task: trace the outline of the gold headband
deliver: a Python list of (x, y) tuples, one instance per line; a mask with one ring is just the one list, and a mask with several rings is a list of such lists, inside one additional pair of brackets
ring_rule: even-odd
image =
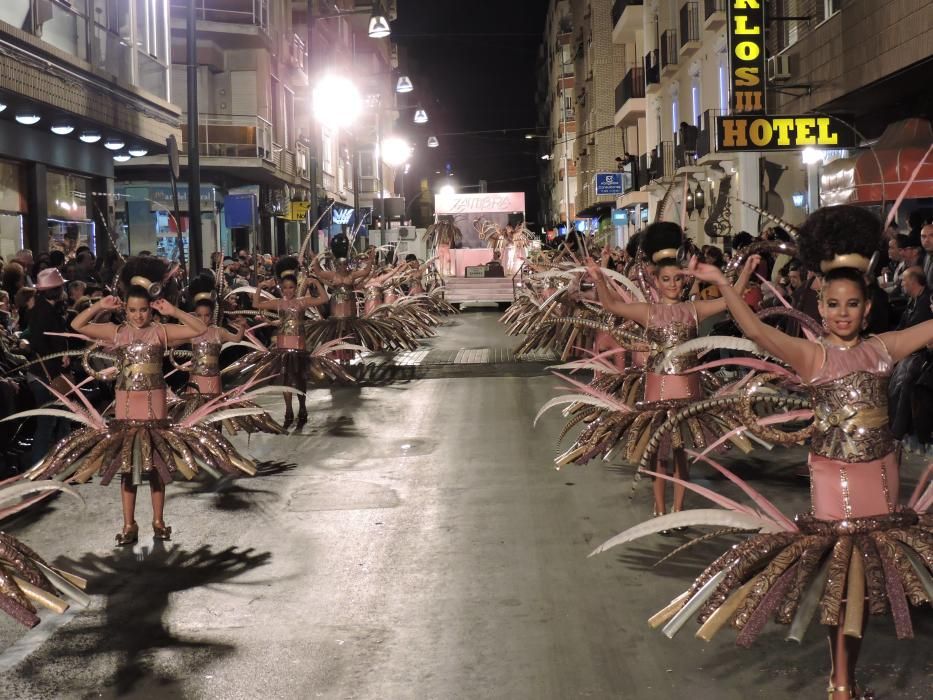
[(193, 299), (195, 303), (196, 302), (207, 300), (208, 301), (213, 301), (213, 294), (210, 292), (203, 292), (195, 294)]
[(678, 249), (672, 248), (664, 249), (655, 252), (652, 256), (652, 260), (655, 264), (662, 260), (671, 258), (676, 259), (678, 255)]
[(831, 260), (822, 261), (820, 264), (821, 271), (825, 274), (832, 270), (840, 268), (850, 268), (855, 269), (863, 273), (867, 272), (871, 260), (860, 254), (854, 253), (847, 254), (837, 255)]
[(279, 274), (280, 279), (284, 279), (286, 277), (291, 277), (297, 279), (297, 270), (285, 270)]
[(137, 275), (130, 278), (130, 286), (137, 286), (145, 289), (150, 296), (155, 297), (161, 293), (162, 285), (158, 283), (155, 283), (145, 277), (140, 275)]

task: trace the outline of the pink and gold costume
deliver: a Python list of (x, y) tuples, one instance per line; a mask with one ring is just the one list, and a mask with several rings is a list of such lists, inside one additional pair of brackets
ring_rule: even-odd
[(843, 626), (847, 635), (861, 637), (866, 615), (892, 614), (897, 638), (913, 637), (909, 606), (929, 605), (933, 596), (933, 519), (918, 491), (910, 501), (916, 510), (898, 505), (899, 481), (897, 448), (887, 421), (887, 384), (893, 363), (880, 338), (870, 338), (849, 349), (826, 345), (822, 368), (807, 386), (815, 417), (810, 455), (811, 511), (771, 533), (752, 535), (742, 544), (732, 547), (701, 574), (689, 590), (653, 619), (653, 624), (669, 623), (675, 633), (686, 617), (697, 615), (702, 626), (697, 636), (707, 640), (728, 623), (738, 632), (737, 644), (750, 645), (770, 619), (791, 626), (790, 637), (799, 640), (816, 614), (824, 626)]
[(190, 480), (201, 468), (218, 477), (222, 473), (251, 475), (256, 472), (254, 462), (240, 454), (232, 444), (209, 426), (211, 409), (201, 410), (177, 422), (168, 418), (166, 399), (167, 390), (162, 370), (162, 364), (166, 347), (166, 334), (161, 324), (153, 323), (141, 328), (124, 325), (117, 328), (113, 342), (117, 363), (115, 418), (105, 422), (98, 414), (88, 411), (75, 416), (84, 426), (60, 441), (41, 462), (26, 474), (31, 479), (55, 478), (83, 482), (98, 474), (102, 484), (107, 485), (116, 474), (129, 475), (133, 484), (139, 484), (154, 473), (165, 483), (170, 483), (179, 474)]

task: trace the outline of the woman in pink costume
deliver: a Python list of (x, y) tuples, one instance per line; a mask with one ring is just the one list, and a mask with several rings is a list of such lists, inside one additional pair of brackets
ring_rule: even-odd
[[(168, 266), (160, 259), (147, 256), (129, 259), (120, 272), (120, 282), (127, 295), (125, 302), (116, 296), (105, 297), (72, 320), (72, 328), (86, 336), (112, 346), (118, 359), (116, 381), (115, 419), (106, 422), (88, 405), (82, 408), (80, 391), (77, 400), (59, 396), (84, 426), (58, 443), (46, 458), (27, 474), (33, 479), (54, 477), (82, 482), (99, 473), (102, 484), (108, 484), (115, 474), (120, 474), (124, 525), (116, 537), (117, 545), (128, 545), (138, 540), (138, 527), (134, 519), (137, 488), (145, 479), (150, 485), (153, 514), (152, 526), (156, 539), (170, 540), (171, 528), (165, 525), (163, 515), (166, 484), (178, 473), (191, 479), (201, 467), (212, 473), (256, 473), (251, 461), (239, 455), (234, 447), (215, 431), (202, 424), (210, 410), (203, 410), (178, 423), (168, 419), (166, 400), (167, 389), (162, 369), (166, 347), (190, 341), (207, 330), (206, 324), (157, 297)], [(123, 310), (126, 323), (92, 323), (97, 316)], [(153, 311), (179, 322), (166, 325), (153, 320)]]
[[(745, 525), (763, 532), (732, 548), (703, 572), (690, 589), (655, 617), (652, 624), (666, 624), (665, 632), (671, 637), (688, 618), (698, 613), (702, 626), (697, 636), (707, 640), (728, 622), (739, 631), (738, 644), (750, 645), (769, 619), (791, 625), (789, 638), (800, 640), (815, 612), (828, 630), (832, 667), (828, 693), (830, 700), (866, 697), (855, 685), (854, 672), (868, 615), (892, 613), (897, 638), (913, 637), (909, 605), (929, 605), (933, 596), (933, 519), (927, 513), (933, 497), (928, 467), (906, 506), (899, 505), (899, 450), (888, 426), (887, 385), (893, 364), (933, 342), (933, 321), (876, 336), (862, 336), (870, 308), (864, 276), (880, 240), (881, 224), (869, 211), (851, 206), (836, 206), (814, 212), (799, 231), (799, 250), (806, 267), (823, 271), (819, 307), (826, 333), (818, 342), (790, 336), (762, 322), (730, 286), (718, 268), (692, 261), (690, 269), (699, 280), (716, 285), (745, 335), (793, 369), (811, 397), (813, 413), (810, 451), (811, 511), (790, 521), (759, 496), (758, 526)], [(751, 420), (747, 426), (766, 438), (772, 437), (769, 430)], [(690, 513), (665, 518), (689, 525)], [(598, 550), (634, 538), (618, 536)], [(739, 518), (756, 519), (754, 513), (739, 514)]]
[[(268, 280), (257, 287), (253, 300), (253, 308), (262, 311), (275, 311), (278, 315), (279, 324), (273, 351), (251, 353), (227, 369), (233, 373), (258, 363), (255, 367), (255, 376), (264, 378), (271, 377), (276, 384), (293, 388), (298, 392), (299, 411), (297, 420), (300, 426), (307, 422), (306, 395), (309, 380), (318, 381), (327, 376), (321, 364), (327, 364), (323, 358), (313, 358), (306, 345), (307, 322), (304, 314), (310, 307), (327, 305), (329, 298), (322, 285), (315, 278), (309, 278), (308, 283), (315, 289), (316, 295), (305, 295), (306, 289), (299, 288), (299, 263), (295, 257), (285, 257), (276, 262), (275, 271), (282, 297), (275, 299), (262, 299), (262, 288), (276, 287), (276, 280)], [(295, 421), (291, 394), (283, 394), (286, 408), (283, 426), (287, 428)]]
[[(656, 267), (655, 275), (660, 302), (626, 303), (609, 288), (601, 267), (590, 258), (586, 266), (595, 284), (600, 302), (606, 310), (644, 328), (644, 340), (650, 348), (647, 360), (643, 400), (632, 406), (623, 406), (617, 411), (606, 409), (583, 430), (573, 446), (556, 460), (558, 465), (587, 461), (597, 454), (608, 454), (621, 439), (626, 461), (637, 464), (647, 457), (645, 449), (652, 434), (673, 415), (692, 402), (705, 397), (699, 373), (686, 371), (698, 364), (696, 355), (681, 356), (673, 363), (666, 361), (668, 350), (697, 337), (697, 327), (702, 321), (725, 310), (725, 301), (682, 302), (686, 276), (676, 259), (683, 242), (682, 230), (675, 223), (661, 222), (650, 225), (645, 231), (643, 250)], [(671, 439), (661, 444), (657, 456), (657, 472), (666, 474), (669, 462), (673, 462), (673, 472), (682, 482), (689, 479), (685, 449), (690, 446), (702, 449), (722, 433), (742, 425), (738, 416), (729, 412), (703, 412), (685, 419), (682, 430), (673, 431)], [(667, 512), (665, 479), (654, 479), (654, 515), (659, 516)], [(685, 492), (683, 483), (674, 483), (673, 512), (682, 510)], [(735, 286), (741, 294), (751, 274), (751, 266), (745, 266)]]

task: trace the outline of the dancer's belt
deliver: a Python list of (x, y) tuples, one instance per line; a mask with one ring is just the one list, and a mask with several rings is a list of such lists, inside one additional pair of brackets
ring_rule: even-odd
[(292, 335), (278, 335), (276, 341), (277, 347), (281, 349), (285, 349), (300, 350), (305, 349), (305, 341), (302, 336)]

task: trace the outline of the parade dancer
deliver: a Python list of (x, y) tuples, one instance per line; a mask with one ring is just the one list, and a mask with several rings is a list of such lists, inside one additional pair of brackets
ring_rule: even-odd
[[(189, 365), (178, 368), (189, 371), (189, 382), (187, 388), (180, 396), (180, 400), (172, 405), (170, 411), (173, 418), (182, 419), (223, 394), (220, 366), (220, 356), (224, 343), (241, 343), (249, 323), (243, 317), (233, 320), (238, 330), (234, 333), (215, 324), (219, 310), (218, 303), (215, 297), (215, 277), (208, 273), (203, 273), (190, 283), (187, 296), (194, 306), (193, 315), (207, 326), (207, 331), (191, 340), (191, 360)], [(258, 432), (281, 434), (283, 430), (266, 411), (261, 411), (255, 414), (232, 416), (221, 423), (234, 435), (241, 430), (249, 433)], [(242, 398), (242, 391), (234, 391), (225, 399), (229, 406), (259, 408), (255, 404)], [(174, 351), (169, 355), (174, 358)]]
[[(655, 266), (655, 279), (660, 301), (627, 303), (610, 290), (603, 270), (594, 260), (586, 259), (587, 270), (596, 287), (598, 298), (604, 309), (643, 328), (650, 354), (647, 358), (643, 400), (632, 406), (619, 403), (603, 408), (596, 418), (592, 418), (573, 446), (555, 460), (558, 465), (587, 461), (599, 453), (606, 455), (622, 440), (625, 460), (636, 465), (643, 460), (649, 438), (661, 425), (687, 405), (704, 397), (705, 393), (700, 374), (689, 371), (698, 364), (696, 353), (682, 355), (672, 362), (668, 360), (668, 350), (697, 337), (697, 326), (706, 319), (726, 310), (725, 300), (681, 302), (685, 285), (685, 274), (677, 258), (684, 240), (680, 227), (673, 223), (658, 222), (645, 229), (643, 251)], [(682, 511), (685, 493), (683, 482), (690, 480), (685, 450), (689, 446), (703, 448), (719, 434), (741, 425), (740, 417), (728, 412), (702, 412), (684, 419), (682, 428), (671, 431), (670, 438), (658, 445), (652, 457), (656, 464), (656, 473), (667, 473), (671, 462), (678, 481), (674, 486), (673, 511)], [(654, 516), (667, 513), (666, 480), (655, 478), (654, 483)], [(751, 264), (746, 264), (736, 284), (737, 293), (742, 293), (752, 272)]]
[[(168, 266), (162, 259), (149, 256), (129, 259), (120, 272), (120, 281), (126, 295), (125, 301), (115, 296), (106, 296), (72, 320), (72, 328), (88, 337), (111, 346), (117, 358), (115, 418), (106, 422), (77, 389), (71, 392), (76, 399), (51, 390), (70, 411), (71, 418), (85, 425), (58, 443), (44, 460), (26, 474), (30, 479), (54, 478), (84, 482), (98, 473), (104, 486), (116, 475), (120, 474), (124, 527), (116, 536), (117, 545), (129, 545), (139, 539), (135, 513), (137, 487), (146, 480), (150, 485), (155, 539), (169, 540), (172, 532), (163, 519), (165, 487), (179, 473), (190, 479), (202, 468), (218, 477), (221, 472), (255, 474), (255, 466), (215, 431), (203, 425), (211, 419), (212, 406), (206, 406), (178, 423), (168, 419), (166, 388), (162, 367), (166, 347), (187, 342), (207, 331), (206, 324), (158, 297)], [(127, 319), (123, 324), (93, 322), (98, 316), (122, 311)], [(154, 321), (153, 313), (179, 321), (175, 324), (164, 324)]]
[[(226, 370), (234, 374), (251, 367), (255, 376), (264, 378), (273, 377), (276, 384), (290, 387), (298, 393), (298, 426), (307, 423), (306, 395), (309, 380), (320, 381), (328, 375), (333, 375), (336, 368), (321, 366), (329, 363), (322, 357), (313, 357), (306, 344), (307, 322), (305, 312), (312, 307), (327, 305), (329, 298), (327, 292), (318, 280), (312, 277), (307, 279), (315, 294), (307, 295), (305, 285), (299, 285), (299, 264), (296, 257), (284, 257), (277, 262), (275, 268), (276, 279), (267, 280), (257, 286), (253, 299), (253, 308), (260, 311), (275, 311), (278, 315), (279, 323), (274, 350), (252, 352)], [(295, 421), (291, 393), (285, 393), (284, 398), (286, 408), (283, 427), (287, 428)], [(282, 298), (264, 299), (261, 290), (273, 288), (278, 285)]]
[[(793, 337), (761, 321), (716, 267), (692, 262), (689, 270), (700, 280), (716, 285), (744, 334), (791, 367), (811, 398), (814, 422), (806, 432), (810, 435), (811, 511), (792, 520), (723, 467), (714, 464), (755, 499), (757, 510), (711, 493), (707, 496), (733, 511), (705, 510), (673, 515), (633, 528), (605, 543), (597, 552), (672, 525), (703, 524), (761, 532), (727, 551), (700, 575), (691, 588), (652, 619), (652, 626), (665, 625), (665, 633), (672, 637), (689, 618), (698, 615), (702, 626), (696, 636), (707, 640), (728, 623), (738, 631), (737, 644), (750, 646), (770, 618), (790, 627), (789, 638), (799, 641), (816, 613), (828, 632), (832, 666), (828, 692), (829, 700), (868, 697), (855, 683), (855, 669), (868, 616), (892, 613), (897, 638), (913, 637), (909, 606), (929, 605), (933, 596), (933, 519), (928, 512), (933, 499), (931, 468), (927, 467), (906, 505), (900, 505), (899, 450), (888, 426), (887, 385), (894, 364), (933, 342), (933, 321), (875, 336), (863, 335), (871, 305), (865, 279), (871, 257), (880, 242), (881, 224), (870, 212), (854, 206), (838, 206), (815, 211), (799, 231), (799, 253), (808, 268), (823, 272), (819, 306), (825, 332), (817, 341)], [(771, 440), (782, 441), (781, 432), (752, 419), (746, 427)], [(754, 383), (746, 391), (750, 401), (758, 389)]]

